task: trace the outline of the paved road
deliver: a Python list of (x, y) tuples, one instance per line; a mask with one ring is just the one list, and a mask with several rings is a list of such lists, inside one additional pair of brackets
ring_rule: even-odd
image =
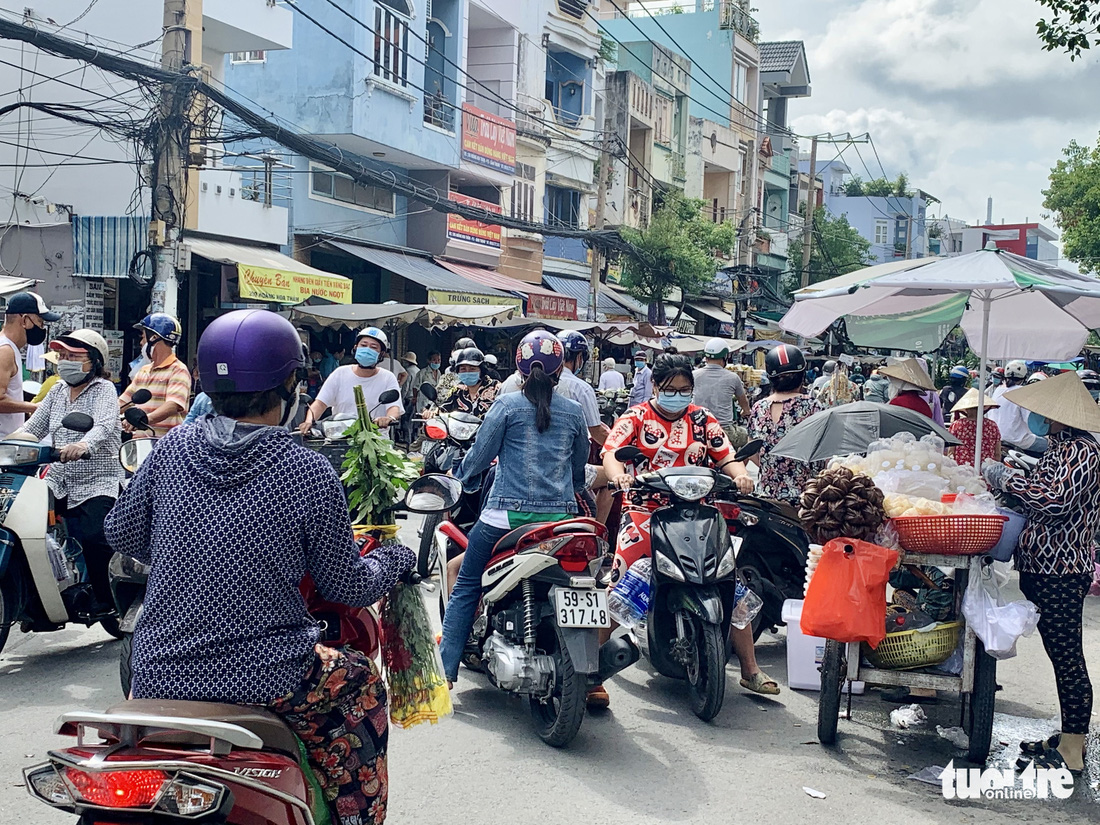
[[(558, 752), (543, 745), (532, 732), (526, 704), (498, 693), (479, 675), (464, 672), (455, 692), (456, 715), (438, 726), (391, 734), (391, 824), (463, 822), (498, 825), (522, 823), (778, 823), (806, 822), (935, 825), (942, 823), (1030, 822), (1075, 823), (1100, 820), (1100, 762), (1100, 736), (1093, 735), (1090, 772), (1069, 802), (945, 802), (938, 788), (907, 779), (917, 769), (963, 759), (934, 729), (958, 724), (958, 706), (950, 696), (929, 707), (930, 727), (916, 731), (891, 731), (887, 715), (892, 708), (875, 691), (854, 699), (854, 720), (841, 722), (839, 747), (827, 750), (815, 743), (816, 694), (785, 690), (776, 700), (748, 694), (737, 685), (736, 665), (730, 665), (726, 705), (714, 724), (703, 724), (690, 713), (680, 685), (638, 665), (609, 684), (613, 709), (602, 716), (588, 716), (572, 748)], [(25, 796), (19, 771), (64, 741), (49, 733), (52, 720), (65, 709), (99, 709), (118, 699), (117, 644), (99, 629), (76, 629), (38, 636), (15, 635), (0, 659), (0, 823), (51, 825), (72, 821)], [(1053, 677), (1037, 636), (1020, 642), (1020, 656), (1001, 665), (996, 740), (1014, 744), (1023, 736), (1044, 734), (1056, 711)], [(1100, 677), (1100, 599), (1089, 599), (1086, 628), (1087, 652), (1095, 675)], [(785, 684), (784, 637), (764, 636), (760, 650), (762, 667)], [(1016, 753), (1001, 746), (993, 758), (1006, 766)], [(826, 799), (810, 798), (803, 786), (826, 793)]]

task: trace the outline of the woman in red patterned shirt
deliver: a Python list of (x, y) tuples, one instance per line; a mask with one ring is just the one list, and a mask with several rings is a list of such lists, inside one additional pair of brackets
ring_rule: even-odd
[[(950, 432), (962, 442), (959, 446), (950, 448), (948, 453), (959, 465), (974, 466), (977, 431), (978, 390), (971, 388), (952, 406), (951, 413), (954, 419), (950, 427)], [(987, 416), (983, 416), (982, 449), (981, 455), (983, 463), (987, 458), (998, 462), (1001, 457), (1001, 440), (1000, 431), (996, 423)], [(985, 412), (998, 407), (998, 403), (986, 396), (984, 408)]]

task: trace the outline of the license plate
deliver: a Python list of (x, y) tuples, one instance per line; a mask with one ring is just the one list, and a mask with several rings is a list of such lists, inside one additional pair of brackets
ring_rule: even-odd
[(611, 618), (608, 607), (606, 590), (592, 589), (559, 589), (554, 592), (557, 623), (559, 627), (606, 628), (611, 627)]

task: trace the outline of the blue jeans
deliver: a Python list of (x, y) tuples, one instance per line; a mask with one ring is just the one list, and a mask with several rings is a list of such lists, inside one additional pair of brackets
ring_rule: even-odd
[(459, 574), (447, 605), (443, 624), (440, 651), (446, 679), (456, 681), (462, 654), (470, 634), (481, 591), (481, 581), (494, 547), (510, 530), (493, 527), (478, 521), (470, 531), (468, 547), (463, 558)]

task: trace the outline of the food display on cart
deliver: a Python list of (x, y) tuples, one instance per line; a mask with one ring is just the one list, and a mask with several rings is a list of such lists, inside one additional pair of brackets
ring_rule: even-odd
[[(1009, 559), (1019, 531), (1005, 531), (1006, 518), (974, 467), (959, 465), (944, 453), (944, 442), (934, 434), (918, 439), (906, 432), (871, 443), (865, 454), (838, 457), (804, 487), (799, 515), (804, 528), (814, 541), (807, 564), (807, 586), (800, 627), (802, 633), (827, 639), (821, 669), (818, 733), (822, 745), (835, 743), (843, 689), (846, 682), (954, 692), (963, 700), (969, 760), (984, 763), (990, 749), (997, 659), (1015, 654), (1012, 640), (988, 638), (989, 612), (1013, 609), (1013, 618), (1021, 617), (1019, 631), (1027, 634), (1024, 603), (1000, 604), (991, 586), (991, 552), (1000, 560)], [(883, 574), (884, 559), (894, 564)]]

